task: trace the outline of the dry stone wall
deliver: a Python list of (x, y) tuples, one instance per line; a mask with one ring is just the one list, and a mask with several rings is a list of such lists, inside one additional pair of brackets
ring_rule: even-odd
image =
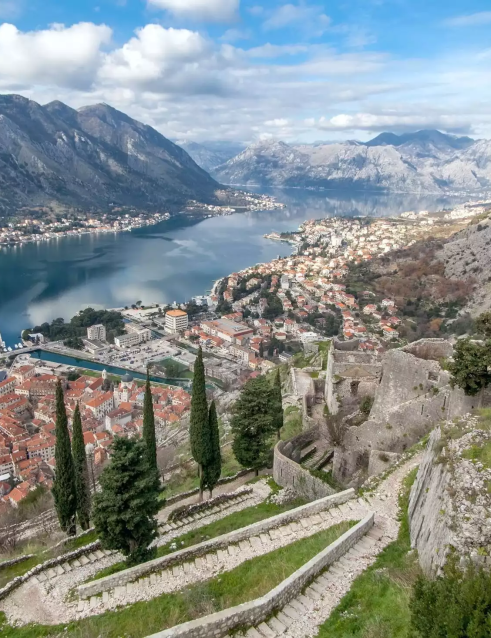
[(162, 571), (174, 565), (182, 563), (221, 549), (225, 549), (232, 543), (237, 543), (241, 541), (295, 521), (301, 520), (305, 517), (334, 507), (354, 498), (355, 494), (354, 490), (350, 489), (327, 497), (259, 522), (210, 540), (136, 566), (106, 577), (78, 586), (78, 592), (80, 599), (85, 599), (127, 584), (149, 574)]
[(338, 560), (366, 534), (374, 526), (374, 514), (371, 514), (330, 545), (279, 585), (264, 596), (255, 600), (172, 628), (152, 635), (148, 638), (220, 638), (237, 628), (243, 626), (256, 626), (271, 615), (275, 610), (280, 609), (301, 592), (303, 588), (323, 570)]
[(336, 490), (320, 479), (314, 476), (293, 459), (299, 460), (299, 446), (291, 442), (284, 442), (280, 441), (276, 446), (274, 452), (273, 476), (276, 483), (283, 487), (290, 487), (299, 495), (309, 501), (313, 501), (336, 493)]
[(44, 571), (78, 558), (86, 554), (89, 554), (101, 548), (101, 544), (98, 540), (89, 544), (70, 552), (48, 560), (37, 565), (24, 574), (13, 579), (7, 583), (4, 587), (0, 589), (0, 600), (4, 599), (13, 591), (32, 577)]

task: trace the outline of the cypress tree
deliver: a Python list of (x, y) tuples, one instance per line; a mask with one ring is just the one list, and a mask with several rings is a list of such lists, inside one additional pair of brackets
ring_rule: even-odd
[(101, 491), (94, 496), (93, 521), (98, 535), (104, 548), (118, 550), (126, 556), (129, 566), (151, 558), (155, 553), (155, 548), (149, 548), (150, 543), (158, 536), (158, 524), (155, 517), (159, 510), (159, 478), (157, 470), (149, 464), (145, 441), (116, 437), (112, 446), (112, 455), (110, 464), (105, 468), (100, 478)]
[(56, 389), (56, 438), (55, 457), (56, 465), (53, 492), (55, 506), (61, 529), (71, 535), (76, 534), (76, 497), (74, 467), (70, 441), (66, 411), (62, 386), (59, 380)]
[(146, 446), (147, 452), (147, 456), (150, 466), (157, 469), (157, 451), (155, 425), (153, 402), (148, 372), (147, 370), (147, 378), (144, 397), (143, 418), (143, 431), (142, 436)]
[(212, 401), (209, 409), (207, 433), (207, 453), (203, 465), (201, 483), (203, 488), (209, 489), (211, 499), (213, 490), (216, 485), (221, 474), (221, 456), (219, 432), (218, 419), (216, 409), (215, 401)]
[(231, 427), (234, 438), (232, 449), (237, 460), (244, 468), (253, 468), (256, 473), (268, 463), (271, 446), (271, 438), (276, 430), (275, 420), (271, 410), (274, 400), (273, 388), (269, 382), (263, 375), (248, 381), (244, 387), (240, 397), (234, 407)]
[(73, 419), (72, 436), (72, 451), (75, 475), (76, 507), (78, 520), (82, 530), (88, 529), (90, 522), (90, 512), (91, 502), (89, 484), (89, 478), (87, 461), (83, 436), (82, 425), (79, 404), (77, 403), (74, 413)]
[(275, 427), (277, 434), (277, 439), (280, 440), (280, 431), (284, 424), (284, 416), (282, 400), (282, 395), (281, 382), (280, 371), (277, 367), (273, 388), (274, 398), (274, 402), (272, 405), (273, 409), (273, 413), (275, 421)]
[[(208, 414), (208, 410), (202, 349), (200, 347), (194, 367), (191, 404), (190, 427), (190, 442), (192, 455), (198, 466), (200, 479), (202, 475), (202, 468), (206, 453), (207, 444)], [(202, 482), (200, 481), (200, 500), (202, 500)]]

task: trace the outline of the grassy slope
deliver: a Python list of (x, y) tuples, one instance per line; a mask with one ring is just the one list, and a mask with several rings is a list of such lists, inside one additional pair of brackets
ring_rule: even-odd
[(85, 619), (65, 625), (51, 626), (32, 625), (15, 628), (5, 624), (0, 627), (2, 638), (28, 638), (55, 637), (61, 634), (65, 637), (82, 638), (140, 638), (180, 623), (252, 600), (265, 594), (311, 559), (346, 531), (351, 524), (343, 523), (262, 556), (247, 561), (230, 571), (210, 580), (190, 586), (181, 592), (165, 594), (146, 602), (137, 603), (120, 610)]
[(374, 564), (355, 580), (350, 590), (344, 597), (328, 619), (321, 627), (317, 638), (408, 638), (410, 616), (409, 607), (412, 586), (419, 572), (419, 567), (416, 555), (407, 555), (410, 549), (409, 526), (407, 515), (410, 488), (415, 479), (417, 470), (413, 470), (405, 480), (404, 491), (400, 498), (401, 514), (401, 526), (397, 540), (389, 545), (379, 556)]

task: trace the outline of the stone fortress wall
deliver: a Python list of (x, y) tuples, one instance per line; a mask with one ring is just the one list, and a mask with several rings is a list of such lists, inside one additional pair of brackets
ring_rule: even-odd
[(344, 484), (350, 484), (350, 477), (360, 474), (360, 470), (367, 471), (371, 461), (371, 474), (382, 470), (384, 463), (388, 465), (400, 454), (427, 434), (443, 419), (451, 419), (462, 416), (487, 403), (488, 399), (484, 393), (475, 397), (466, 396), (462, 389), (450, 385), (450, 374), (441, 367), (440, 361), (453, 353), (452, 345), (445, 339), (424, 339), (402, 348), (387, 351), (382, 359), (381, 374), (368, 420), (360, 425), (347, 428), (342, 447), (335, 450), (333, 473), (335, 479)]
[(287, 442), (279, 441), (275, 448), (274, 454), (273, 477), (276, 483), (282, 487), (289, 487), (295, 490), (298, 495), (309, 501), (313, 501), (333, 494), (337, 491), (328, 484), (320, 479), (314, 476), (300, 465), (300, 461), (302, 454), (302, 450), (308, 445), (316, 441), (319, 435), (318, 428), (315, 427), (310, 430), (302, 434)]
[(348, 342), (341, 342), (335, 339), (331, 343), (328, 360), (325, 387), (326, 403), (331, 415), (337, 415), (341, 407), (348, 407), (350, 403), (355, 404), (362, 398), (366, 396), (374, 397), (380, 379), (382, 365), (379, 353), (369, 353), (347, 349)]

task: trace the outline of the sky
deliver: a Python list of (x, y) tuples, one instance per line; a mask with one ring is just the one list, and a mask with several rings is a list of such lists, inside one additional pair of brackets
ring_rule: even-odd
[(356, 139), (366, 140), (383, 131), (403, 132), (429, 128), (476, 137), (491, 137), (491, 0), (208, 0), (0, 0), (0, 93), (18, 93), (43, 104), (58, 99), (75, 108), (103, 101), (154, 127), (171, 139), (189, 141), (224, 140), (248, 143), (272, 137), (289, 142)]

